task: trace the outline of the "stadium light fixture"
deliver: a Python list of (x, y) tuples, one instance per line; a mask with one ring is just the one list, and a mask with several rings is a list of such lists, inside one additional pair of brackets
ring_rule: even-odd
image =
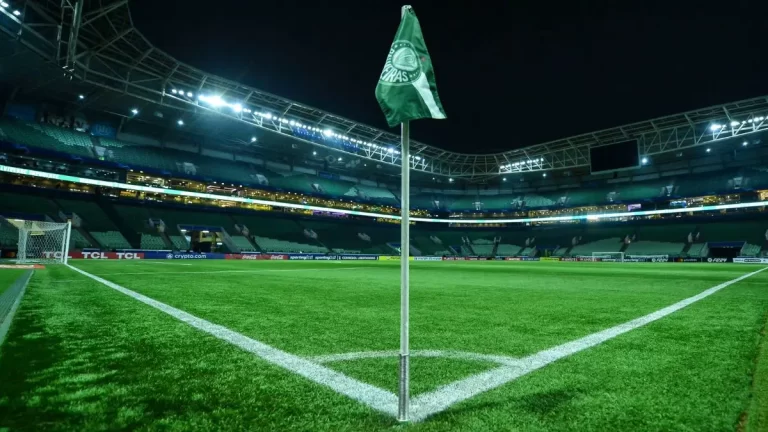
[(180, 126), (184, 126), (184, 121), (181, 119), (180, 118), (177, 122), (178, 125)]
[(13, 13), (13, 15), (17, 17), (21, 16), (21, 12), (18, 10), (14, 10)]
[(644, 165), (648, 163), (648, 159), (644, 157), (643, 159), (642, 157), (641, 163)]
[(178, 91), (175, 89), (173, 89), (171, 90), (172, 94), (178, 94)]
[(542, 177), (543, 176), (545, 179), (547, 177), (547, 173), (543, 173)]
[(748, 142), (746, 141), (745, 140), (742, 144), (744, 147), (748, 146)]
[(327, 137), (329, 137), (333, 135), (335, 133), (330, 129), (326, 129), (323, 131), (323, 135)]
[(230, 106), (236, 113), (239, 113), (243, 111), (243, 108), (241, 104), (234, 104)]
[(0, 8), (6, 8), (10, 5), (8, 3), (4, 1), (0, 1)]
[(317, 154), (316, 150), (315, 152), (314, 150), (312, 154), (314, 155), (312, 156), (314, 156), (318, 155)]
[(257, 141), (257, 139), (255, 136), (250, 138), (252, 139), (250, 140), (252, 143)]
[(735, 127), (739, 126), (741, 123), (737, 121), (732, 121), (730, 124), (730, 126)]
[(130, 110), (133, 115), (138, 115), (139, 111), (138, 109), (134, 108)]
[(711, 148), (707, 148), (706, 151), (708, 153), (712, 152), (711, 151)]
[(82, 94), (81, 94), (77, 96), (79, 97), (78, 98), (81, 100), (85, 99), (85, 96)]
[(225, 101), (219, 96), (218, 95), (212, 96), (207, 96), (201, 95), (197, 98), (201, 101), (205, 102), (215, 108), (218, 108), (227, 105)]
[(507, 180), (506, 176), (505, 178), (504, 176), (503, 181), (506, 182)]
[(187, 97), (191, 98), (195, 95), (191, 92), (188, 92), (187, 95)]
[(338, 161), (342, 161), (342, 157), (338, 157)]
[(453, 178), (449, 178), (449, 182), (453, 182), (455, 180)]
[[(723, 128), (725, 126), (718, 124), (714, 124), (710, 126), (711, 131), (717, 131)], [(750, 121), (751, 123), (751, 120)]]

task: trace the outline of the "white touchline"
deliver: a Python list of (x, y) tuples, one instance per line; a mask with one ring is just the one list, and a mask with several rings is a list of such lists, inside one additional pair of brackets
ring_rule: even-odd
[(449, 384), (431, 392), (419, 395), (412, 400), (411, 418), (415, 421), (419, 421), (444, 410), (454, 404), (465, 400), (495, 388), (570, 355), (592, 347), (630, 331), (660, 319), (715, 293), (735, 283), (768, 269), (767, 267), (708, 289), (698, 294), (652, 313), (630, 321), (561, 345), (545, 350), (530, 356), (519, 359), (519, 365), (503, 366)]
[(275, 272), (313, 271), (359, 270), (367, 268), (361, 267), (344, 267), (340, 268), (306, 268), (284, 269), (243, 270), (223, 270), (201, 271), (182, 271), (138, 272), (128, 272), (106, 273), (102, 273), (103, 276), (136, 275), (146, 275), (150, 276), (162, 274), (171, 275), (183, 275), (206, 274), (233, 273), (252, 273)]
[[(421, 394), (411, 400), (411, 422), (421, 421), (458, 403), (498, 387), (563, 358), (595, 346), (630, 331), (660, 319), (713, 294), (733, 284), (768, 269), (767, 267), (723, 283), (657, 311), (630, 321), (520, 359), (505, 356), (434, 350), (415, 351), (416, 356), (470, 359), (494, 362), (502, 366), (448, 384), (428, 393)], [(81, 274), (166, 313), (200, 330), (237, 346), (273, 364), (286, 369), (367, 405), (376, 410), (393, 416), (397, 416), (397, 395), (369, 384), (364, 383), (322, 366), (320, 363), (367, 358), (392, 357), (396, 351), (361, 352), (318, 356), (307, 359), (290, 354), (216, 324), (207, 321), (69, 265), (66, 266)]]
[(268, 362), (293, 372), (315, 382), (328, 387), (339, 393), (365, 404), (377, 410), (393, 416), (397, 416), (397, 397), (392, 393), (354, 379), (319, 364), (295, 355), (280, 350), (226, 328), (177, 309), (67, 264), (68, 267), (81, 274), (157, 309), (197, 329), (237, 346), (246, 351), (254, 354)]

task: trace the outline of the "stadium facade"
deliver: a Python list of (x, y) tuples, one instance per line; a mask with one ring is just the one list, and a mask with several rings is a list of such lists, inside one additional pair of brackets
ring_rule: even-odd
[[(127, 1), (26, 2), (16, 14), (13, 5), (0, 9), (0, 54), (10, 66), (0, 69), (4, 105), (0, 128), (1, 215), (10, 218), (74, 222), (72, 247), (79, 250), (220, 251), (238, 254), (245, 252), (390, 255), (399, 248), (396, 221), (385, 216), (397, 213), (400, 201), (396, 178), (401, 162), (396, 135), (204, 72), (180, 62), (151, 44), (133, 25)], [(761, 97), (664, 117), (495, 154), (477, 155), (450, 152), (422, 143), (413, 143), (410, 165), (414, 173), (411, 203), (415, 217), (453, 219), (455, 223), (437, 226), (417, 222), (411, 249), (414, 256), (469, 256), (539, 258), (588, 256), (596, 252), (689, 258), (763, 256), (768, 250), (768, 223), (763, 206), (720, 211), (644, 215), (639, 212), (768, 201), (768, 148), (762, 142), (768, 123), (768, 99)], [(597, 174), (591, 151), (629, 142), (637, 143), (637, 166)], [(630, 213), (619, 217), (540, 222), (536, 218), (585, 215)], [(15, 232), (12, 224), (0, 224), (0, 245), (13, 250)], [(140, 186), (218, 195), (221, 199), (140, 190)], [(136, 190), (98, 185), (86, 179), (137, 185)], [(268, 202), (312, 205), (325, 211), (272, 205)], [(524, 225), (492, 221), (518, 218), (534, 219)], [(380, 218), (359, 217), (350, 211), (379, 214)], [(19, 169), (50, 174), (46, 176), (28, 176)], [(258, 204), (235, 201), (232, 197), (259, 200)], [(469, 225), (466, 221), (480, 218), (489, 222)]]

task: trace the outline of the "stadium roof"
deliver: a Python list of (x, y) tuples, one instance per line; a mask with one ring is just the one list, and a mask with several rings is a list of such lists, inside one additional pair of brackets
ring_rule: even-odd
[[(399, 135), (378, 129), (208, 73), (183, 63), (156, 47), (134, 27), (127, 0), (43, 0), (21, 3), (7, 0), (9, 6), (0, 8), (0, 27), (6, 34), (63, 71), (73, 86), (82, 85), (112, 93), (109, 103), (113, 111), (130, 117), (130, 109), (137, 101), (178, 111), (193, 128), (195, 118), (224, 117), (243, 126), (232, 129), (243, 134), (242, 141), (246, 143), (249, 129), (260, 128), (297, 140), (382, 164), (400, 166)], [(503, 174), (582, 168), (589, 166), (589, 148), (637, 138), (643, 156), (650, 157), (764, 131), (768, 126), (768, 96), (751, 99), (715, 106), (575, 136), (499, 153), (480, 155), (456, 153), (418, 142), (412, 142), (410, 165), (415, 170), (434, 175), (480, 181)], [(518, 119), (508, 124), (508, 133), (500, 133), (499, 140), (514, 140), (514, 128), (526, 128), (525, 119)], [(197, 126), (204, 132), (206, 123), (200, 122)]]

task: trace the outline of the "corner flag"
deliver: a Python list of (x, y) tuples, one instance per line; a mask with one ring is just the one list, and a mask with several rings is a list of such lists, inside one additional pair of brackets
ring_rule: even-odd
[(418, 19), (410, 6), (404, 6), (400, 25), (388, 55), (376, 89), (376, 97), (390, 127), (394, 127), (406, 121), (426, 118), (445, 119), (446, 115), (438, 96), (434, 73)]
[(424, 118), (445, 119), (446, 116), (438, 96), (435, 81), (434, 73), (418, 20), (411, 6), (403, 6), (401, 12), (401, 22), (377, 85), (375, 94), (390, 127), (401, 124), (401, 137), (402, 143), (400, 155), (401, 171), (401, 243), (400, 247), (401, 283), (401, 309), (398, 406), (398, 420), (403, 421), (409, 420), (409, 287), (410, 228), (409, 220), (410, 182), (410, 121)]

